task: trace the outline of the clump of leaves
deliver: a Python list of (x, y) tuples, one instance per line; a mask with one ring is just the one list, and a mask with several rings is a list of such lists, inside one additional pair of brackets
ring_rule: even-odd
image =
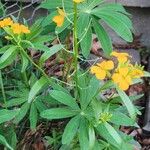
[[(113, 52), (111, 40), (103, 25), (104, 22), (111, 27), (118, 35), (128, 42), (132, 42), (132, 24), (129, 18), (129, 15), (120, 4), (112, 3), (106, 3), (101, 0), (57, 0), (53, 4), (50, 0), (42, 2), (40, 7), (47, 9), (52, 13), (45, 18), (38, 19), (30, 28), (26, 25), (18, 23), (15, 19), (7, 18), (0, 21), (0, 27), (3, 31), (5, 37), (9, 44), (4, 46), (0, 50), (0, 73), (1, 97), (3, 97), (3, 102), (1, 102), (0, 118), (0, 122), (3, 128), (8, 122), (12, 132), (8, 135), (15, 137), (11, 140), (4, 132), (0, 132), (0, 142), (9, 149), (16, 149), (17, 138), (18, 134), (16, 127), (22, 123), (29, 124), (31, 130), (35, 131), (37, 126), (40, 122), (56, 120), (60, 119), (67, 123), (63, 130), (63, 134), (53, 131), (49, 137), (46, 137), (48, 143), (54, 148), (63, 150), (68, 149), (77, 149), (86, 150), (90, 149), (99, 150), (103, 149), (120, 150), (132, 150), (134, 139), (119, 130), (119, 126), (130, 126), (137, 127), (136, 120), (136, 116), (139, 112), (136, 106), (131, 101), (137, 97), (130, 98), (125, 92), (131, 84), (140, 82), (139, 77), (150, 76), (148, 72), (144, 72), (142, 67), (138, 65), (131, 65), (128, 59), (129, 55), (120, 53)], [(89, 57), (91, 47), (93, 34), (96, 34), (102, 46), (104, 53), (111, 60), (111, 55), (117, 57), (118, 63), (116, 68), (112, 60), (103, 61), (92, 67), (87, 70), (82, 70), (79, 65), (79, 61)], [(52, 55), (61, 54), (64, 58), (65, 62), (62, 77), (50, 76), (45, 71), (45, 63)], [(34, 50), (41, 53), (40, 58), (35, 60), (30, 56), (30, 50)], [(113, 90), (114, 92), (111, 97), (106, 97), (102, 94), (108, 90)], [(10, 73), (5, 72), (13, 68), (15, 70)], [(12, 87), (6, 88), (9, 85), (13, 85)], [(44, 45), (48, 42), (50, 46)], [(131, 81), (135, 78), (139, 80)], [(61, 143), (59, 141), (62, 136)], [(61, 59), (58, 56), (58, 61)], [(94, 77), (91, 73), (95, 74)]]

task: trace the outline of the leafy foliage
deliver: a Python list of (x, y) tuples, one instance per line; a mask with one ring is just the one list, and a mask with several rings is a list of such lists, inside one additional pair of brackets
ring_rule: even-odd
[[(56, 0), (52, 4), (51, 0), (41, 2), (40, 8), (49, 10), (50, 14), (43, 18), (38, 19), (30, 28), (22, 24), (17, 24), (16, 19), (6, 18), (0, 21), (0, 29), (4, 34), (6, 43), (2, 41), (2, 45), (0, 48), (0, 102), (1, 106), (0, 111), (0, 143), (9, 150), (17, 149), (17, 142), (21, 142), (23, 136), (26, 131), (26, 125), (34, 134), (41, 126), (41, 124), (46, 126), (45, 129), (50, 126), (49, 136), (45, 135), (45, 131), (40, 137), (44, 138), (49, 149), (58, 149), (63, 150), (70, 149), (93, 150), (102, 150), (106, 149), (115, 150), (132, 150), (134, 139), (119, 130), (119, 126), (128, 126), (137, 127), (135, 120), (136, 116), (140, 111), (134, 106), (133, 101), (138, 99), (143, 95), (128, 96), (110, 77), (113, 71), (110, 66), (99, 64), (100, 73), (97, 68), (95, 75), (101, 76), (103, 71), (105, 76), (108, 76), (108, 80), (99, 80), (94, 76), (89, 73), (89, 67), (88, 70), (80, 68), (79, 62), (89, 57), (91, 47), (93, 40), (93, 35), (96, 35), (101, 44), (104, 53), (108, 58), (112, 53), (113, 48), (111, 40), (104, 25), (105, 23), (111, 28), (122, 38), (128, 42), (133, 41), (132, 32), (133, 29), (129, 14), (125, 10), (121, 4), (111, 3), (106, 3), (102, 0), (87, 0), (83, 1), (69, 0)], [(106, 97), (103, 93), (113, 89), (114, 92), (112, 97)], [(63, 21), (62, 26), (58, 26), (56, 21)], [(149, 72), (144, 72), (143, 76), (150, 77)], [(138, 71), (143, 71), (141, 66), (136, 66)], [(125, 60), (128, 57), (120, 54)], [(19, 27), (14, 29), (13, 26)], [(58, 12), (54, 9), (58, 8)]]

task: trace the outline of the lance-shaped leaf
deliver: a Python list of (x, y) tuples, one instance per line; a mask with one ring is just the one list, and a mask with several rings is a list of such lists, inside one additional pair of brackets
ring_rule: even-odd
[(28, 102), (29, 103), (33, 102), (32, 101), (40, 91), (40, 90), (44, 89), (42, 88), (48, 84), (46, 83), (48, 83), (46, 78), (45, 77), (41, 77), (38, 81), (37, 80), (31, 89), (29, 93)]
[(93, 149), (96, 143), (96, 138), (94, 129), (91, 125), (89, 128), (89, 145), (90, 149)]
[(28, 66), (29, 62), (28, 58), (22, 53), (21, 52), (22, 65), (21, 72), (25, 72)]
[(12, 120), (17, 114), (18, 114), (19, 110), (9, 110), (4, 109), (0, 110), (0, 124), (5, 122), (8, 121)]
[(131, 32), (130, 30), (130, 26), (127, 25), (125, 21), (125, 20), (120, 19), (120, 16), (119, 18), (117, 14), (117, 17), (114, 13), (114, 16), (113, 13), (109, 13), (109, 15), (107, 12), (103, 12), (95, 11), (93, 9), (92, 14), (100, 18), (110, 26), (115, 32), (125, 40), (129, 42), (132, 42), (133, 41), (133, 37)]
[(30, 122), (30, 128), (32, 129), (36, 129), (36, 126), (38, 118), (37, 109), (35, 104), (33, 102), (31, 105), (29, 118)]
[(102, 26), (103, 25), (100, 25), (98, 21), (95, 19), (92, 20), (93, 26), (93, 27), (97, 36), (99, 40), (106, 55), (110, 55), (110, 54), (112, 51), (112, 43), (110, 38), (105, 30)]
[(9, 65), (13, 62), (15, 58), (17, 53), (17, 48), (19, 47), (15, 46), (13, 46), (9, 48), (0, 58), (0, 69), (4, 68)]
[(18, 124), (25, 116), (27, 113), (30, 107), (30, 104), (26, 102), (27, 103), (24, 103), (21, 107), (19, 112), (16, 116), (14, 120), (14, 123)]
[(50, 1), (52, 0), (49, 0), (42, 2), (40, 6), (40, 8), (51, 9), (56, 9), (58, 7), (62, 7), (63, 4), (61, 3), (64, 2), (64, 7), (67, 8), (72, 8), (73, 6), (73, 1), (67, 0), (61, 1), (63, 0), (55, 0), (55, 2)]
[(126, 94), (126, 93), (119, 88), (118, 87), (116, 88), (118, 93), (121, 98), (121, 99), (126, 107), (128, 111), (131, 118), (134, 119), (135, 119), (136, 115), (136, 111), (134, 105), (133, 105), (131, 100), (130, 99)]
[(60, 51), (63, 47), (63, 45), (59, 44), (57, 45), (55, 45), (50, 48), (46, 47), (48, 48), (48, 51), (45, 51), (42, 55), (39, 62), (40, 62), (40, 66), (41, 65), (49, 58), (53, 55)]
[(62, 137), (62, 144), (66, 144), (69, 145), (71, 141), (72, 141), (74, 137), (77, 132), (79, 126), (80, 120), (80, 116), (79, 115), (75, 117), (70, 120), (69, 122), (66, 126)]
[(104, 138), (110, 143), (115, 146), (119, 148), (119, 146), (120, 148), (123, 142), (122, 138), (120, 136), (116, 130), (108, 123), (106, 122), (107, 123), (102, 123), (96, 128), (98, 132), (100, 135), (101, 136)]
[(89, 145), (88, 132), (88, 123), (83, 117), (81, 121), (80, 120), (79, 133), (79, 138), (80, 148), (81, 150), (85, 150), (89, 149)]
[(70, 95), (64, 92), (60, 91), (52, 90), (54, 91), (51, 91), (50, 95), (55, 99), (61, 103), (62, 103), (74, 109), (79, 109), (79, 108), (78, 104), (77, 104), (75, 99)]
[(116, 113), (112, 113), (112, 116), (110, 122), (111, 122), (117, 125), (130, 126), (134, 126), (135, 122), (136, 121), (132, 119), (126, 115), (120, 112), (114, 112)]
[(68, 118), (76, 115), (77, 113), (78, 115), (78, 112), (71, 109), (67, 107), (63, 107), (65, 108), (55, 108), (44, 110), (41, 114), (40, 113), (41, 117), (51, 120), (52, 119), (57, 119)]

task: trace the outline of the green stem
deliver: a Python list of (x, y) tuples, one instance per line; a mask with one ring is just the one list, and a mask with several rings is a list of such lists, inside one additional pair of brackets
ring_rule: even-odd
[(33, 65), (39, 70), (48, 81), (49, 82), (51, 83), (48, 76), (47, 75), (39, 66), (35, 63), (34, 62), (25, 51), (21, 46), (19, 46), (22, 52)]
[(77, 3), (74, 3), (74, 27), (73, 31), (74, 41), (73, 40), (74, 44), (73, 43), (74, 47), (74, 61), (75, 71), (75, 75), (76, 87), (78, 84), (78, 77), (77, 73), (78, 67), (78, 47), (77, 32)]
[(3, 83), (2, 73), (0, 69), (0, 84), (3, 98), (6, 109), (7, 109), (6, 102), (6, 97)]

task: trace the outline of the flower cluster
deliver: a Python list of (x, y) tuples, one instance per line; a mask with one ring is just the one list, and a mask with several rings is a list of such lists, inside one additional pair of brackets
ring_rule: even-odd
[(12, 19), (10, 18), (6, 18), (0, 21), (0, 28), (10, 27), (13, 33), (15, 34), (19, 34), (23, 33), (27, 34), (30, 33), (30, 29), (29, 31), (28, 27), (25, 26), (25, 25), (17, 23), (14, 23)]
[(108, 74), (109, 76), (109, 71), (113, 69), (114, 68), (114, 64), (113, 61), (109, 60), (111, 61), (104, 61), (100, 63), (95, 64), (97, 65), (91, 67), (91, 72), (93, 75), (94, 73), (96, 77), (101, 80), (105, 79)]
[(100, 114), (100, 115), (99, 123), (105, 123), (110, 121), (112, 117), (112, 114), (108, 112), (104, 112)]
[(56, 23), (58, 27), (61, 27), (63, 25), (65, 17), (65, 12), (61, 9), (58, 8), (58, 15), (54, 16), (53, 21), (54, 22)]
[(107, 77), (111, 78), (113, 82), (119, 86), (122, 90), (127, 90), (131, 84), (132, 84), (134, 79), (139, 78), (141, 78), (144, 74), (143, 69), (144, 68), (136, 64), (134, 65), (131, 64), (128, 58), (130, 57), (129, 54), (125, 53), (112, 52), (112, 56), (117, 58), (118, 62), (117, 66), (114, 69), (114, 65), (113, 61), (109, 60), (110, 61), (104, 61), (95, 65), (91, 67), (91, 72), (93, 75), (94, 73), (96, 77), (101, 80), (105, 79)]
[[(61, 27), (63, 25), (64, 21), (66, 15), (63, 9), (57, 8), (58, 10), (58, 15), (54, 16), (53, 18), (53, 22), (56, 23), (57, 27)], [(84, 1), (85, 0), (73, 0), (74, 3), (80, 3)]]

